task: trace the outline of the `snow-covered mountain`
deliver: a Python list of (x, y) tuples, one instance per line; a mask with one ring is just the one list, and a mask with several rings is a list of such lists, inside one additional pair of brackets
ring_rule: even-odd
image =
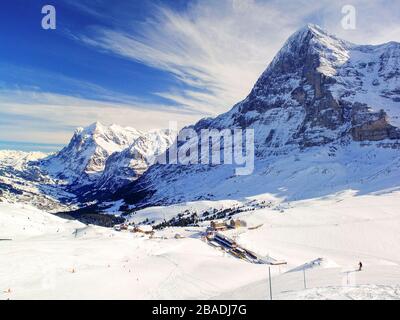
[(279, 194), (282, 198), (293, 199), (323, 195), (346, 189), (368, 190), (398, 187), (399, 168), (400, 110), (400, 44), (393, 42), (377, 46), (353, 44), (339, 39), (314, 25), (308, 25), (290, 37), (258, 80), (249, 95), (228, 112), (215, 118), (203, 119), (192, 127), (198, 132), (202, 129), (215, 129), (252, 128), (255, 133), (256, 170), (252, 175), (244, 177), (234, 176), (232, 167), (227, 165), (214, 166), (196, 165), (157, 165), (152, 167), (136, 182), (118, 191), (113, 200), (123, 198), (127, 203), (141, 206), (207, 199), (235, 198), (263, 193)]
[(256, 83), (249, 96), (227, 113), (216, 118), (199, 122), (194, 128), (210, 127), (214, 128), (249, 127), (255, 129), (256, 147), (259, 156), (291, 149), (325, 145), (333, 142), (346, 141), (350, 138), (355, 141), (373, 141), (400, 138), (399, 122), (400, 110), (400, 43), (391, 43), (379, 46), (369, 46), (355, 45), (336, 38), (314, 25), (309, 25), (294, 34), (286, 43)]
[(87, 184), (93, 183), (102, 173), (105, 169), (107, 160), (112, 154), (122, 151), (130, 146), (137, 139), (144, 134), (133, 128), (123, 128), (117, 125), (105, 126), (98, 122), (84, 128), (78, 128), (75, 132), (69, 144), (58, 153), (46, 159), (40, 164), (44, 171), (46, 171), (51, 175), (63, 180), (67, 180), (69, 184), (77, 187), (81, 187)]
[(156, 156), (163, 153), (172, 143), (174, 135), (168, 130), (156, 130), (148, 132), (141, 132), (133, 128), (124, 128), (116, 125), (106, 126), (97, 122), (85, 128), (77, 128), (69, 144), (58, 153), (51, 154), (4, 151), (0, 151), (0, 197), (34, 204), (49, 211), (69, 210), (80, 205), (82, 201), (93, 200), (93, 196), (103, 190), (113, 190), (136, 179), (145, 172)]
[(133, 129), (116, 126), (105, 126), (99, 123), (77, 130), (68, 146), (58, 153), (36, 161), (26, 161), (22, 170), (3, 165), (0, 177), (4, 193), (18, 195), (22, 185), (35, 185), (36, 194), (50, 196), (56, 201), (65, 203), (98, 202), (101, 209), (111, 206), (120, 213), (120, 205), (131, 208), (204, 199), (236, 199), (267, 193), (288, 201), (326, 195), (350, 189), (363, 193), (398, 187), (399, 176), (400, 102), (400, 44), (393, 42), (377, 46), (353, 44), (339, 39), (314, 25), (308, 25), (291, 36), (258, 80), (249, 95), (227, 112), (215, 118), (207, 118), (190, 127), (198, 132), (204, 129), (217, 129), (252, 128), (255, 136), (255, 170), (250, 176), (235, 176), (233, 165), (152, 165), (155, 156), (164, 152), (172, 143), (176, 134), (164, 130), (145, 133)]

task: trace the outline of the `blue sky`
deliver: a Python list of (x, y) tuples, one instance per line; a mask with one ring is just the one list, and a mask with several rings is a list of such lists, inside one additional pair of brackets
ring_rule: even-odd
[[(368, 3), (364, 1), (318, 1), (196, 0), (190, 1), (176, 0), (140, 1), (118, 0), (64, 0), (52, 1), (4, 0), (0, 16), (0, 149), (53, 150), (68, 141), (76, 127), (100, 121), (106, 124), (114, 123), (144, 130), (168, 126), (168, 121), (177, 121), (180, 126), (192, 123), (205, 116), (212, 116), (228, 110), (235, 103), (244, 98), (288, 36), (307, 23), (316, 23), (343, 38), (360, 43), (380, 43), (392, 40), (400, 41), (399, 5), (395, 1), (383, 0)], [(343, 4), (352, 4), (357, 10), (357, 30), (344, 30), (340, 25)], [(46, 4), (54, 5), (57, 15), (57, 30), (45, 30), (41, 28), (41, 8)]]
[[(160, 98), (150, 93), (154, 91), (163, 90), (177, 82), (166, 73), (128, 59), (122, 59), (117, 56), (103, 53), (73, 38), (93, 26), (104, 27), (112, 26), (107, 17), (97, 16), (86, 11), (84, 5), (77, 6), (77, 1), (40, 1), (14, 0), (7, 1), (0, 14), (1, 21), (3, 25), (1, 37), (3, 47), (0, 53), (2, 77), (0, 82), (8, 87), (38, 87), (42, 90), (68, 95), (72, 94), (87, 98), (96, 98), (98, 93), (95, 87), (90, 90), (82, 86), (80, 82), (86, 82), (125, 95), (139, 96), (145, 99), (159, 98), (156, 102), (160, 102)], [(149, 9), (146, 1), (123, 1), (107, 1), (108, 5), (93, 7), (93, 10), (105, 11), (114, 19), (125, 19), (119, 13), (129, 10), (129, 17), (133, 23), (141, 23), (145, 19), (146, 13)], [(53, 31), (45, 31), (39, 27), (42, 17), (41, 8), (48, 3), (54, 4), (57, 11), (57, 29)], [(90, 1), (95, 4), (103, 1)], [(178, 1), (164, 2), (170, 4)], [(30, 70), (34, 74), (28, 74)]]

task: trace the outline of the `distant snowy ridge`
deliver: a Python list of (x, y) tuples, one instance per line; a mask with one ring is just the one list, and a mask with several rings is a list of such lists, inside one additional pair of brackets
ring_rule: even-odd
[(155, 130), (148, 132), (142, 132), (132, 128), (124, 128), (116, 125), (106, 126), (98, 122), (84, 128), (77, 128), (69, 144), (59, 152), (54, 154), (32, 153), (27, 153), (15, 151), (0, 151), (0, 197), (30, 203), (51, 211), (65, 210), (79, 205), (83, 198), (92, 198), (97, 192), (114, 190), (138, 178), (148, 167), (156, 156), (163, 153), (173, 141), (174, 133), (168, 130)]
[(127, 148), (137, 139), (144, 134), (132, 128), (123, 128), (117, 125), (105, 126), (98, 122), (86, 128), (78, 128), (76, 131), (69, 144), (58, 153), (44, 160), (40, 165), (50, 174), (62, 179), (68, 180), (71, 184), (80, 185), (88, 184), (97, 178), (99, 174), (104, 171), (107, 159), (113, 154), (122, 151)]

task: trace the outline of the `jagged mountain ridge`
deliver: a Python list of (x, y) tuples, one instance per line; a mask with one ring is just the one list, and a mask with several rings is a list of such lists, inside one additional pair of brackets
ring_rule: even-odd
[(116, 125), (106, 126), (98, 122), (84, 128), (77, 128), (69, 144), (59, 152), (50, 155), (7, 151), (3, 151), (0, 155), (0, 196), (16, 201), (28, 202), (50, 211), (63, 210), (79, 206), (86, 201), (92, 201), (96, 195), (104, 191), (108, 192), (136, 179), (152, 164), (152, 160), (166, 149), (172, 142), (174, 135), (168, 130), (155, 130), (148, 132), (142, 132), (132, 128), (124, 128)]
[(113, 153), (107, 160), (101, 176), (96, 183), (94, 187), (97, 190), (115, 190), (140, 177), (155, 161), (158, 156), (165, 152), (174, 141), (176, 133), (167, 129), (163, 130), (156, 130), (141, 135), (127, 148), (120, 152)]

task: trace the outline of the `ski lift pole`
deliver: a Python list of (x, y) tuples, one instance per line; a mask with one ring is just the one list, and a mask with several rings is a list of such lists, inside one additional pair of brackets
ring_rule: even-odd
[(273, 300), (272, 293), (272, 289), (271, 274), (271, 268), (269, 265), (269, 286), (270, 296), (270, 300)]

